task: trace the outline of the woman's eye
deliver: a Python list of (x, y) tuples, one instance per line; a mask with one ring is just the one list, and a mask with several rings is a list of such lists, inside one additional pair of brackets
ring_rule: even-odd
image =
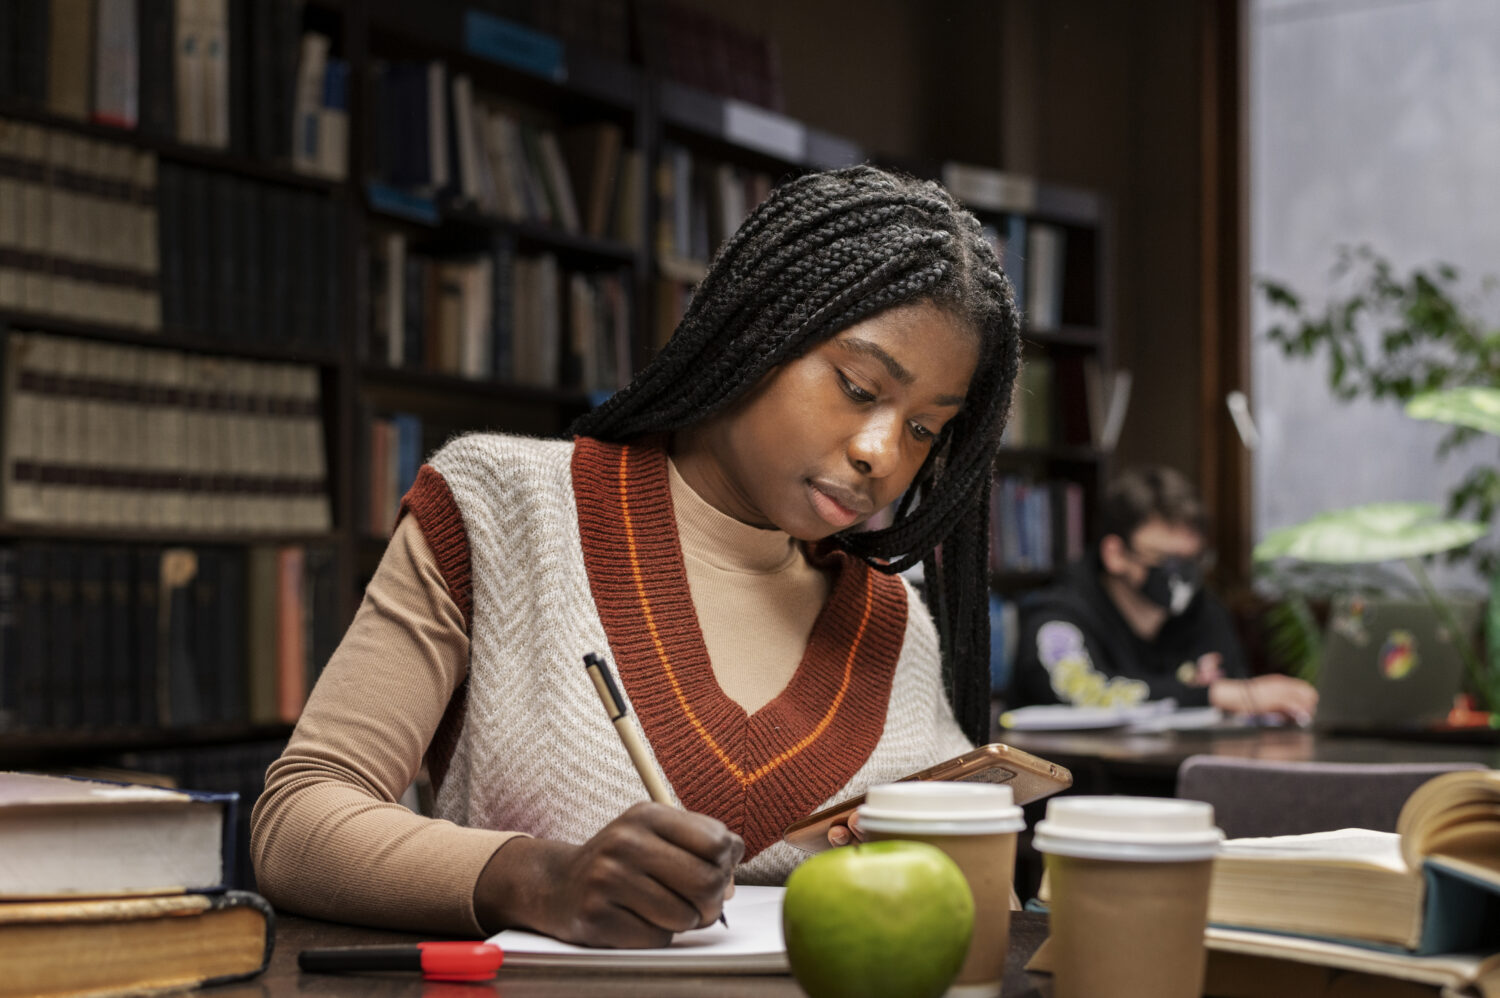
[(875, 401), (875, 395), (857, 385), (840, 371), (838, 375), (841, 388), (848, 397), (857, 402), (864, 403)]
[(912, 435), (920, 442), (929, 443), (935, 438), (936, 434), (928, 428), (916, 422), (910, 424)]

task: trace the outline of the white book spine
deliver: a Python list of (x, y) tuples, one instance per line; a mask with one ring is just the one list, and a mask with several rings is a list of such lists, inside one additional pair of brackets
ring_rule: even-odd
[(310, 32), (302, 36), (294, 101), (291, 144), (294, 169), (306, 173), (317, 173), (319, 166), (319, 128), (323, 86), (326, 74), (329, 39), (322, 34)]

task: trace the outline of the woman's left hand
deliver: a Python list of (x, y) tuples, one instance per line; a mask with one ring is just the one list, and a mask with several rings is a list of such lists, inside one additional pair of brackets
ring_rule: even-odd
[(830, 845), (837, 847), (857, 842), (861, 842), (865, 839), (859, 829), (859, 820), (856, 812), (850, 816), (848, 825), (834, 825), (829, 829), (828, 838)]

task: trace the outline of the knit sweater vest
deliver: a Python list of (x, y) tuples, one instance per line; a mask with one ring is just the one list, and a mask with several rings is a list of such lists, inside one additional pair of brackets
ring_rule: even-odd
[(747, 854), (736, 876), (744, 883), (780, 883), (803, 856), (779, 840), (783, 827), (814, 810), (968, 749), (942, 693), (937, 639), (930, 618), (906, 583), (839, 552), (831, 556), (837, 579), (793, 679), (779, 696), (749, 716), (715, 682), (687, 586), (663, 453), (658, 446), (536, 440), (475, 433), (450, 442), (425, 465), (403, 507), (416, 517), (470, 629), (468, 678), (452, 700), (428, 753), (436, 790), (435, 815), (463, 825), (515, 830), (562, 841), (582, 842), (646, 795), (582, 665), (585, 652), (606, 651), (641, 732), (680, 806), (716, 817), (745, 838)]

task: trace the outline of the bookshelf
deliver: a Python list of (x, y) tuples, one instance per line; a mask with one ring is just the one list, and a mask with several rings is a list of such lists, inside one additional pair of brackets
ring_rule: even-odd
[[(1049, 584), (1070, 561), (1082, 556), (1092, 535), (1091, 517), (1110, 472), (1111, 451), (1129, 391), (1112, 367), (1114, 327), (1111, 315), (1110, 207), (1094, 193), (970, 164), (947, 163), (941, 171), (945, 185), (979, 217), (1017, 291), (1023, 314), (1023, 372), (1016, 389), (1016, 401), (997, 462), (992, 509), (992, 590), (1007, 598)], [(1110, 397), (1122, 394), (1117, 414), (1110, 416)]]
[[(383, 552), (394, 508), (417, 461), (455, 433), (478, 428), (554, 436), (647, 361), (676, 322), (714, 247), (777, 182), (799, 172), (863, 162), (859, 146), (744, 98), (776, 89), (762, 78), (739, 80), (730, 98), (681, 82), (704, 68), (630, 63), (615, 35), (665, 30), (622, 0), (534, 4), (539, 14), (597, 36), (585, 44), (493, 16), (500, 4), (375, 0), (137, 0), (138, 90), (60, 104), (21, 53), (92, 43), (46, 25), (50, 0), (7, 4), (0, 64), (0, 334), (4, 339), (0, 512), (0, 767), (144, 767), (208, 789), (240, 789), (250, 803)], [(1070, 277), (1056, 328), (1028, 330), (1027, 355), (1075, 366), (1110, 353), (1102, 284), (1085, 293)], [(1061, 227), (1066, 272), (1103, 282), (1105, 211), (1087, 196), (1040, 187), (1026, 218)], [(1079, 482), (1092, 500), (1107, 457), (1074, 431), (1005, 451), (1001, 464), (1023, 476)], [(229, 64), (183, 62), (175, 32), (205, 30)], [(1031, 569), (995, 576), (1000, 589), (1049, 577)], [(46, 470), (60, 440), (75, 448), (64, 467)], [(194, 29), (173, 12), (209, 10)], [(746, 40), (731, 31), (716, 42), (741, 51)], [(1061, 409), (1046, 418), (1072, 428), (1078, 420)], [(38, 489), (17, 505), (14, 482)]]

